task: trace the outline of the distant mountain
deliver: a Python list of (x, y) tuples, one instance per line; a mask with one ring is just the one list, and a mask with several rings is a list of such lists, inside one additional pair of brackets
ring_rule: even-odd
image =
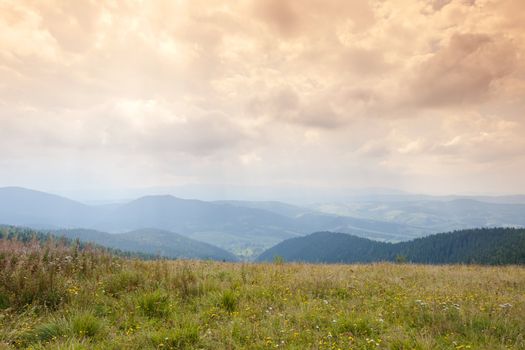
[(386, 241), (397, 241), (420, 235), (420, 229), (397, 223), (332, 215), (279, 202), (270, 202), (222, 201), (210, 202), (177, 198), (169, 195), (146, 196), (129, 202), (109, 205), (87, 205), (61, 197), (21, 188), (2, 188), (0, 192), (0, 224), (7, 224), (49, 229), (74, 228), (84, 228), (113, 233), (127, 232), (144, 228), (152, 228), (179, 233), (190, 238), (215, 245), (248, 259), (257, 255), (266, 249), (286, 239), (322, 230), (339, 231)]
[[(328, 204), (307, 208), (274, 201), (257, 202), (249, 201), (216, 201), (212, 202), (190, 199), (183, 199), (167, 195), (146, 196), (127, 202), (108, 205), (87, 205), (63, 197), (21, 188), (0, 188), (0, 224), (18, 225), (41, 229), (64, 229), (83, 228), (112, 233), (120, 233), (149, 228), (174, 232), (199, 241), (212, 244), (249, 260), (283, 240), (319, 231), (341, 232), (385, 242), (398, 242), (433, 233), (473, 227), (494, 226), (525, 226), (525, 205), (489, 203), (466, 199), (459, 199), (450, 201), (356, 202)], [(392, 192), (391, 196), (404, 196)]]
[(525, 264), (525, 229), (499, 228), (479, 229), (458, 231), (433, 235), (409, 241), (394, 244), (374, 241), (342, 233), (320, 232), (303, 237), (295, 238), (284, 241), (269, 249), (258, 257), (257, 261), (270, 261), (277, 256), (281, 257), (286, 261), (293, 261), (323, 263), (364, 263), (382, 261), (394, 261), (401, 258), (409, 262), (431, 264), (467, 263), (488, 264)]
[[(382, 201), (351, 202), (339, 203), (325, 203), (314, 205), (312, 209), (337, 215), (357, 217), (370, 220), (378, 220), (421, 228), (420, 235), (425, 234), (478, 227), (525, 227), (525, 204), (489, 202), (485, 202), (470, 198), (458, 198), (450, 200)], [(516, 200), (519, 196), (508, 199)]]
[(244, 207), (256, 209), (260, 209), (265, 210), (270, 212), (288, 217), (295, 218), (302, 215), (306, 213), (311, 213), (315, 212), (311, 209), (299, 206), (297, 206), (277, 201), (251, 201), (229, 200), (223, 200), (219, 201), (215, 201), (212, 203), (225, 204), (240, 207)]
[[(283, 240), (321, 230), (339, 231), (386, 241), (398, 241), (419, 235), (419, 229), (402, 224), (381, 221), (338, 216), (301, 209), (274, 202), (253, 203), (239, 202), (209, 202), (176, 198), (172, 196), (147, 196), (123, 205), (110, 213), (105, 220), (98, 222), (92, 227), (106, 231), (132, 230), (144, 227), (154, 227), (180, 233), (195, 239), (213, 244), (241, 255), (257, 254)], [(296, 209), (295, 215), (291, 214)]]
[(215, 230), (226, 229), (248, 234), (248, 231), (261, 226), (285, 227), (290, 225), (291, 219), (263, 210), (196, 200), (183, 199), (167, 195), (162, 196), (151, 196), (143, 197), (120, 206), (114, 210), (102, 221), (98, 222), (97, 226), (112, 230), (134, 229), (140, 227), (155, 227), (170, 230), (190, 233), (199, 230)]
[(151, 227), (180, 233), (188, 237), (215, 245), (240, 255), (248, 257), (261, 252), (265, 249), (285, 239), (297, 236), (299, 234), (294, 228), (293, 219), (264, 210), (196, 200), (181, 199), (171, 196), (147, 196), (127, 203), (110, 212), (104, 219), (92, 225), (92, 228), (113, 232), (119, 232)]
[(78, 202), (62, 197), (42, 192), (16, 187), (0, 188), (0, 224), (6, 224), (28, 226), (39, 228), (68, 227), (78, 227), (88, 225), (101, 216), (104, 211), (96, 207), (88, 206)]
[(94, 230), (78, 229), (72, 230), (64, 230), (52, 231), (51, 233), (57, 236), (62, 236), (72, 239), (77, 239), (87, 242), (92, 242), (107, 247), (126, 251), (139, 252), (151, 255), (172, 258), (224, 260), (227, 261), (237, 261), (238, 259), (232, 254), (218, 247), (191, 239), (175, 233), (156, 229), (144, 229), (118, 234), (111, 234)]

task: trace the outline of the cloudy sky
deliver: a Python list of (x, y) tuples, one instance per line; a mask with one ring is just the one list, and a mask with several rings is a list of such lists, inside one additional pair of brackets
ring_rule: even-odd
[(180, 186), (187, 184), (234, 184), (244, 186), (385, 187), (428, 193), (525, 193), (525, 3), (521, 0), (270, 0), (62, 1), (0, 0), (0, 186), (13, 185), (56, 191)]

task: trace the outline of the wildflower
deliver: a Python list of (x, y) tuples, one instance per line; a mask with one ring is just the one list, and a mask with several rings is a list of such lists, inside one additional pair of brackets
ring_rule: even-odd
[(414, 301), (416, 302), (415, 303), (421, 306), (422, 307), (427, 306), (427, 303), (422, 301), (423, 300), (418, 299)]

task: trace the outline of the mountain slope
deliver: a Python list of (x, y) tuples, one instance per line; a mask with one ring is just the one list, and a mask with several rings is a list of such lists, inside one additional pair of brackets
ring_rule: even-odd
[(62, 197), (42, 192), (16, 187), (5, 187), (0, 189), (0, 224), (7, 224), (37, 227), (76, 227), (86, 225), (90, 223), (102, 214), (103, 210), (99, 208), (85, 205), (81, 203)]
[(379, 242), (341, 233), (321, 232), (302, 237), (287, 240), (269, 249), (259, 256), (258, 261), (271, 261), (275, 256), (279, 256), (288, 261), (319, 262), (328, 263), (345, 263), (387, 261), (393, 261), (399, 256), (411, 262), (436, 264), (449, 263), (511, 264), (525, 264), (525, 229), (494, 228), (492, 229), (481, 229), (467, 230), (438, 234), (396, 244)]
[(222, 249), (207, 243), (197, 241), (171, 232), (155, 229), (144, 229), (118, 234), (111, 234), (93, 230), (75, 229), (73, 230), (65, 230), (53, 231), (53, 234), (83, 241), (96, 243), (106, 247), (129, 251), (133, 251), (148, 254), (171, 258), (208, 259), (216, 260), (237, 261), (237, 258), (232, 254)]

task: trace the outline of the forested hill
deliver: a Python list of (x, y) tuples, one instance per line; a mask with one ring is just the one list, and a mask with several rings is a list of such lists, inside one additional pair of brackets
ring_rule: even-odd
[(36, 231), (31, 229), (12, 226), (6, 226), (0, 225), (0, 239), (14, 239), (25, 242), (35, 239), (44, 242), (48, 240), (60, 240), (69, 245), (79, 241), (81, 246), (89, 244), (103, 248), (116, 255), (130, 257), (135, 257), (143, 259), (156, 259), (161, 258), (237, 261), (237, 259), (233, 254), (214, 246), (184, 237), (175, 233), (152, 229), (145, 229), (119, 234), (111, 234), (92, 230), (78, 229), (72, 230)]
[(0, 225), (0, 244), (2, 240), (11, 241), (17, 241), (26, 244), (36, 240), (41, 245), (45, 245), (48, 243), (54, 243), (65, 246), (74, 246), (81, 250), (83, 250), (88, 247), (92, 248), (100, 252), (105, 252), (114, 256), (128, 258), (135, 258), (143, 260), (148, 260), (159, 259), (156, 255), (133, 251), (128, 251), (109, 247), (97, 244), (93, 242), (88, 242), (62, 236), (56, 235), (46, 232), (39, 231), (28, 228), (3, 225)]
[(294, 261), (324, 263), (360, 263), (384, 261), (403, 261), (428, 264), (441, 264), (464, 263), (497, 265), (502, 264), (525, 264), (525, 229), (503, 228), (478, 229), (464, 230), (438, 234), (416, 239), (411, 241), (393, 244), (374, 241), (342, 233), (320, 232), (303, 237), (295, 238), (284, 241), (269, 249), (259, 256), (258, 261), (270, 261), (277, 257), (281, 257), (286, 261)]

